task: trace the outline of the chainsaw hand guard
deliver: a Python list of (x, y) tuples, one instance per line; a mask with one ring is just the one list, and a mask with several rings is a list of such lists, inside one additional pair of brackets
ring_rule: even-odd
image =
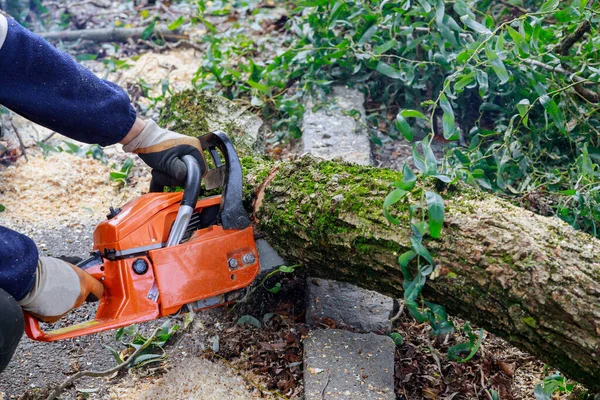
[(151, 188), (158, 191), (146, 194), (111, 212), (107, 220), (98, 225), (94, 233), (94, 250), (90, 258), (77, 265), (104, 284), (105, 291), (93, 320), (47, 332), (42, 331), (37, 320), (25, 312), (25, 331), (31, 339), (43, 341), (52, 341), (71, 338), (151, 320), (178, 312), (181, 307), (189, 303), (194, 310), (228, 304), (235, 294), (252, 283), (259, 271), (258, 253), (250, 220), (242, 204), (242, 171), (239, 159), (232, 144), (223, 132), (215, 132), (199, 138), (202, 145), (211, 155), (214, 166), (204, 176), (206, 190), (223, 187), (222, 194), (198, 199), (201, 177), (197, 161), (191, 156), (182, 157), (188, 169), (184, 193), (165, 193), (155, 185)]

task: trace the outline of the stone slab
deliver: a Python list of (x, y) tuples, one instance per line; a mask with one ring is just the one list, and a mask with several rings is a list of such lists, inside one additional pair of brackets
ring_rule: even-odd
[(307, 278), (307, 298), (306, 323), (312, 326), (322, 326), (321, 322), (325, 319), (332, 319), (338, 327), (351, 327), (363, 332), (370, 332), (385, 333), (390, 329), (390, 319), (393, 315), (395, 310), (395, 303), (393, 299), (376, 292), (360, 288), (349, 283), (313, 278)]
[(395, 346), (391, 337), (372, 334), (360, 334), (334, 329), (312, 331), (304, 343), (304, 372), (305, 400), (314, 400), (330, 399), (341, 400), (390, 400), (395, 399), (394, 390), (394, 358)]
[(313, 111), (314, 104), (309, 101), (306, 105), (302, 123), (303, 131), (302, 140), (304, 153), (309, 153), (318, 157), (330, 160), (337, 159), (362, 165), (371, 165), (371, 144), (365, 122), (364, 95), (358, 91), (344, 86), (335, 86), (329, 98), (331, 104), (325, 104), (317, 110)]

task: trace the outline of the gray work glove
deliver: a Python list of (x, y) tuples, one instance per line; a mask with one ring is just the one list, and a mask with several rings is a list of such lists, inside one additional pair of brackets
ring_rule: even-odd
[(201, 177), (206, 171), (206, 165), (199, 139), (192, 137), (180, 134), (161, 128), (153, 120), (148, 120), (146, 126), (141, 133), (130, 142), (123, 146), (124, 151), (138, 154), (146, 164), (152, 168), (153, 183), (158, 186), (184, 186), (185, 179), (187, 174), (187, 169), (181, 158), (185, 155), (192, 155), (199, 163)]
[(51, 323), (56, 321), (69, 311), (80, 306), (86, 300), (90, 301), (102, 298), (104, 291), (103, 284), (79, 268), (65, 261), (50, 257), (40, 257), (37, 268), (35, 281), (32, 288), (26, 296), (17, 302), (23, 309), (42, 321)]

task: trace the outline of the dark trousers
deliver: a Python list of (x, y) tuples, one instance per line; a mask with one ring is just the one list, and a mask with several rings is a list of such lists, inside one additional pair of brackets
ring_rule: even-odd
[(30, 290), (34, 282), (38, 259), (38, 251), (33, 241), (26, 236), (4, 227), (0, 226), (0, 372), (7, 366), (19, 342), (24, 330), (23, 313), (16, 300), (22, 299)]
[(10, 361), (23, 334), (24, 330), (23, 312), (13, 297), (8, 294), (5, 290), (0, 289), (0, 373), (4, 370)]

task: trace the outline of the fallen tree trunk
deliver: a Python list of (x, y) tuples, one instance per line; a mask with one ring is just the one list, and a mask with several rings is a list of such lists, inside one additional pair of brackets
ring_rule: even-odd
[[(445, 306), (450, 313), (476, 323), (544, 361), (593, 390), (600, 391), (600, 240), (575, 230), (556, 218), (543, 217), (460, 183), (443, 189), (446, 214), (442, 238), (426, 242), (436, 262), (440, 277), (428, 281), (424, 293), (425, 297)], [(409, 198), (398, 204), (396, 216), (401, 222), (399, 226), (392, 226), (382, 215), (383, 200), (391, 189), (390, 183), (402, 179), (399, 172), (338, 162), (320, 161), (306, 156), (294, 162), (277, 163), (251, 154), (261, 148), (260, 124), (244, 118), (231, 119), (235, 106), (226, 100), (187, 90), (173, 97), (163, 110), (162, 123), (179, 132), (195, 136), (217, 129), (226, 130), (243, 156), (245, 201), (248, 209), (253, 211), (256, 227), (267, 235), (267, 239), (288, 261), (301, 263), (310, 275), (345, 281), (396, 297), (401, 297), (403, 277), (397, 260), (399, 255), (410, 249), (409, 201), (420, 198), (422, 187), (415, 189)]]
[[(445, 194), (446, 220), (442, 237), (428, 242), (441, 276), (427, 283), (425, 297), (444, 305), (450, 313), (472, 321), (536, 356), (591, 389), (600, 391), (600, 241), (586, 234), (576, 231), (558, 219), (539, 216), (500, 199), (463, 185), (448, 187)], [(398, 256), (409, 249), (408, 203), (401, 204), (397, 216), (402, 222), (400, 226), (391, 226), (382, 215), (383, 199), (390, 190), (390, 183), (401, 179), (401, 174), (387, 170), (335, 162), (318, 161), (309, 157), (276, 166), (270, 161), (244, 156), (247, 200), (258, 193), (261, 199), (255, 199), (255, 216), (259, 229), (267, 234), (268, 240), (286, 259), (303, 264), (310, 275), (346, 281), (397, 297), (401, 296), (403, 276), (397, 261)]]

